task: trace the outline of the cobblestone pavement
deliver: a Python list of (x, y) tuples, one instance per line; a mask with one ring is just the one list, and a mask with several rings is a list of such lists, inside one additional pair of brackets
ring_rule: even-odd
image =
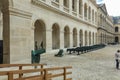
[[(56, 67), (60, 66), (58, 67), (68, 66), (72, 66), (72, 76), (68, 76), (73, 78), (71, 79), (74, 80), (120, 80), (120, 70), (116, 70), (115, 67), (115, 63), (114, 54), (119, 48), (120, 50), (120, 45), (113, 45), (115, 46), (109, 45), (111, 46), (108, 46), (104, 48), (89, 52), (79, 55), (76, 54), (78, 53), (69, 54), (66, 52), (64, 52), (64, 56), (62, 57), (54, 57), (54, 54), (52, 53), (41, 55), (41, 63), (45, 63), (48, 65), (45, 67)], [(59, 78), (57, 79), (54, 80), (64, 80)], [(0, 78), (0, 80), (6, 80), (1, 78)]]
[[(93, 51), (79, 55), (75, 55), (78, 53), (70, 54), (69, 54), (65, 52), (65, 55), (62, 57), (54, 57), (54, 54), (50, 55), (52, 54), (43, 55), (41, 61), (41, 63), (47, 63), (47, 66), (72, 66), (72, 76), (73, 80), (120, 80), (120, 70), (116, 70), (115, 67), (115, 63), (114, 54), (119, 48), (120, 50), (120, 45), (115, 45), (113, 46), (112, 45), (105, 47), (105, 48), (94, 51)], [(58, 80), (60, 80), (59, 78)]]

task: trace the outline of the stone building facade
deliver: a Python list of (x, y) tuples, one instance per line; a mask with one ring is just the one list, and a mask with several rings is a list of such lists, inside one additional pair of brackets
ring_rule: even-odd
[(116, 43), (120, 43), (120, 16), (115, 16), (117, 17), (113, 17), (113, 22), (114, 20), (113, 24), (114, 22), (114, 26), (115, 30), (114, 28), (115, 36), (115, 41)]
[(98, 7), (98, 42), (104, 44), (113, 43), (115, 38), (114, 34), (115, 34), (114, 30), (114, 26), (112, 18), (108, 15), (105, 4), (99, 4)]
[[(3, 49), (4, 47), (3, 54), (3, 63), (14, 63), (21, 60), (22, 59), (27, 59), (29, 60), (25, 62), (30, 64), (31, 60), (31, 52), (34, 48), (34, 46), (36, 41), (38, 45), (40, 48), (40, 45), (43, 41), (43, 46), (46, 50), (46, 54), (48, 53), (52, 54), (52, 53), (57, 51), (60, 49), (65, 49), (73, 47), (78, 47), (80, 43), (83, 46), (87, 46), (96, 44), (103, 43), (113, 42), (113, 33), (111, 32), (113, 28), (113, 25), (108, 15), (101, 10), (103, 9), (98, 9), (98, 5), (96, 4), (95, 0), (0, 0), (0, 39), (3, 40)], [(105, 27), (103, 29), (101, 25)]]

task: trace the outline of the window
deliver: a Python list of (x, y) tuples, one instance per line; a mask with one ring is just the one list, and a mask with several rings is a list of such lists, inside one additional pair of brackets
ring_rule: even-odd
[(77, 7), (76, 9), (77, 5), (77, 1), (76, 0), (72, 0), (72, 10), (76, 12), (76, 11)]
[(115, 27), (115, 32), (118, 32), (118, 27)]
[(82, 14), (82, 0), (79, 0), (79, 14), (83, 15)]
[(84, 7), (84, 17), (87, 18), (87, 4), (85, 2)]
[(64, 0), (64, 5), (65, 7), (69, 7), (69, 0)]

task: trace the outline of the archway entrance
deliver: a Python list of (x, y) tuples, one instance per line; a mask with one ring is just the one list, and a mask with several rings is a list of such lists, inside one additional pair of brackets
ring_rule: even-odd
[(117, 37), (115, 37), (115, 42), (118, 43), (119, 43), (119, 38)]
[(89, 32), (89, 45), (91, 45), (91, 32)]
[(80, 42), (79, 45), (82, 46), (83, 46), (83, 32), (84, 31), (80, 30), (79, 37)]
[(67, 48), (70, 46), (70, 35), (69, 32), (70, 34), (69, 27), (66, 26), (64, 29), (64, 47)]
[(73, 30), (73, 47), (77, 47), (77, 29), (75, 27)]
[(87, 46), (87, 31), (85, 31), (85, 46)]
[[(46, 48), (46, 34), (45, 30), (46, 32), (45, 23), (41, 20), (37, 20), (34, 25), (35, 26), (34, 35), (34, 40), (38, 49), (42, 48)], [(35, 46), (34, 48), (36, 48)], [(34, 43), (34, 45), (35, 45), (35, 44)]]
[(58, 24), (54, 23), (56, 24), (53, 24), (52, 29), (52, 49), (59, 49), (60, 47), (60, 32)]

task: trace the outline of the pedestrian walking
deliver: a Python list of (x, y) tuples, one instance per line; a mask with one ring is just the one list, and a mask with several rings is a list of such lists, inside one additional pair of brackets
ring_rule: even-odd
[(117, 50), (117, 52), (115, 54), (116, 65), (116, 69), (119, 69), (120, 57), (120, 50)]

